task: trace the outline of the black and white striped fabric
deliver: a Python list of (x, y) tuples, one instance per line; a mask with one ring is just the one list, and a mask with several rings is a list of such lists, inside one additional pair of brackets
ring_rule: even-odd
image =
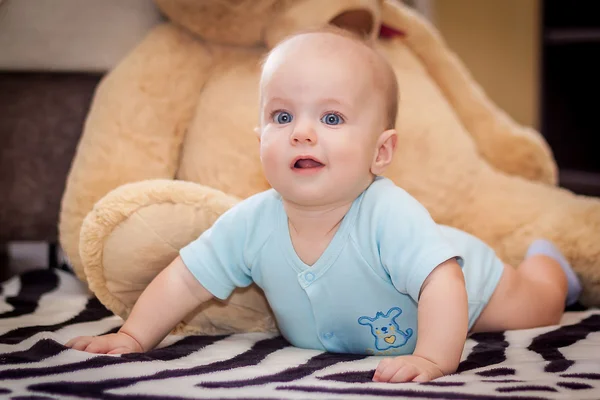
[(433, 398), (438, 399), (600, 399), (600, 310), (565, 313), (561, 326), (501, 333), (473, 335), (466, 343), (458, 373), (426, 384), (384, 384), (371, 382), (371, 377), (379, 359), (375, 357), (331, 354), (291, 347), (282, 337), (263, 334), (247, 334), (213, 337), (205, 336), (169, 337), (156, 349), (147, 353), (118, 356), (94, 355), (65, 348), (62, 343), (75, 336), (115, 332), (122, 323), (89, 294), (81, 283), (69, 273), (58, 270), (40, 270), (26, 273), (2, 284), (0, 295), (0, 398), (19, 399), (107, 398), (112, 399), (337, 399)]

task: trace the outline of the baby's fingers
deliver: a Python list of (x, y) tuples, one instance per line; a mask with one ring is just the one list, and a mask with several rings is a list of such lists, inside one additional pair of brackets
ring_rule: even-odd
[(84, 351), (87, 346), (92, 342), (94, 338), (93, 337), (85, 336), (82, 336), (71, 339), (64, 345), (67, 347), (71, 348), (75, 350)]
[(104, 337), (97, 337), (88, 344), (84, 350), (84, 351), (92, 353), (98, 353), (105, 354), (113, 349), (111, 345), (111, 342)]
[(431, 373), (424, 371), (423, 371), (415, 377), (412, 381), (415, 382), (421, 382), (419, 383), (427, 382), (431, 381), (433, 378)]
[(131, 349), (125, 346), (121, 346), (112, 350), (105, 354), (123, 354), (131, 353), (135, 352)]
[(392, 359), (388, 358), (384, 358), (386, 359), (381, 360), (378, 365), (375, 371), (374, 375), (372, 379), (374, 381), (384, 381), (380, 378), (382, 377), (382, 373), (392, 364)]
[(385, 382), (390, 382), (392, 379), (399, 371), (412, 367), (412, 366), (399, 358), (394, 359), (386, 359), (382, 360), (377, 368), (376, 372), (373, 379), (374, 381)]
[(388, 381), (394, 383), (413, 381), (412, 380), (419, 375), (420, 371), (416, 366), (407, 363), (400, 367), (396, 372)]

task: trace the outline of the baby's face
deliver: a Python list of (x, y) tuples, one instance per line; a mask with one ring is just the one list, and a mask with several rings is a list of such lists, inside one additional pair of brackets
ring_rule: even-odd
[(337, 48), (334, 40), (325, 49), (305, 51), (303, 44), (291, 46), (273, 54), (266, 63), (261, 84), (261, 104), (260, 149), (261, 159), (267, 180), (286, 200), (305, 206), (323, 206), (354, 200), (372, 181), (371, 165), (374, 159), (377, 139), (385, 127), (385, 108), (383, 97), (373, 84), (374, 76), (368, 65), (354, 49)]

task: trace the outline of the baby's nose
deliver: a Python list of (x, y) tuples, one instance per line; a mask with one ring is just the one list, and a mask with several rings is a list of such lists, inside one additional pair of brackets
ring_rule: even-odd
[(309, 144), (314, 145), (317, 141), (317, 136), (315, 131), (313, 127), (307, 124), (298, 123), (295, 127), (290, 139), (293, 145), (302, 144)]

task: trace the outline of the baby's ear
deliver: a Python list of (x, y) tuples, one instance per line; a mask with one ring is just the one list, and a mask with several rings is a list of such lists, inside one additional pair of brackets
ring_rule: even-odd
[(385, 170), (392, 161), (397, 141), (397, 133), (393, 128), (382, 133), (377, 140), (376, 149), (373, 161), (372, 160), (371, 171), (374, 175), (382, 175)]

